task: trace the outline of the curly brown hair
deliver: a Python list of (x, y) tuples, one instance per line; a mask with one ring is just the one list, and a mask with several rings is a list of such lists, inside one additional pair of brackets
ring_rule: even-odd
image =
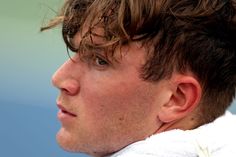
[[(183, 73), (190, 71), (195, 74), (203, 88), (203, 92), (201, 104), (201, 114), (199, 124), (208, 123), (224, 113), (235, 97), (236, 81), (236, 0), (141, 0), (67, 0), (64, 5), (59, 15), (50, 22), (46, 27), (42, 27), (41, 30), (49, 29), (62, 23), (62, 32), (65, 43), (72, 51), (76, 51), (82, 52), (83, 44), (83, 39), (80, 45), (81, 49), (74, 47), (71, 41), (77, 32), (83, 29), (85, 21), (89, 27), (83, 38), (97, 35), (94, 31), (94, 27), (101, 27), (104, 31), (103, 37), (106, 42), (100, 45), (94, 44), (94, 46), (106, 47), (114, 49), (117, 45), (123, 45), (135, 41), (141, 41), (149, 50), (149, 56), (147, 61), (141, 70), (141, 76), (144, 80), (151, 81), (157, 81), (171, 76), (174, 70)], [(112, 56), (114, 51), (107, 51), (107, 56)]]

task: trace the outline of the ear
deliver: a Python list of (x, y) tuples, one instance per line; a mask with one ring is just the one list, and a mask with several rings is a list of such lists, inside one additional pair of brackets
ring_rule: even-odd
[(159, 113), (159, 117), (162, 122), (167, 123), (175, 121), (181, 119), (185, 117), (193, 111), (199, 103), (201, 98), (202, 92), (201, 86), (197, 79), (194, 77), (190, 75), (173, 74), (170, 80), (170, 83), (172, 94), (169, 99), (167, 103), (163, 104)]

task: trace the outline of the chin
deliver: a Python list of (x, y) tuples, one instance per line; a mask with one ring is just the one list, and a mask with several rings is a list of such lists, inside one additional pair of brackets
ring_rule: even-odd
[(58, 132), (56, 136), (57, 141), (60, 147), (64, 150), (70, 152), (79, 153), (83, 153), (96, 157), (100, 157), (108, 155), (113, 153), (121, 149), (122, 147), (123, 146), (118, 147), (117, 145), (112, 144), (106, 145), (99, 143), (96, 142), (92, 144), (84, 144), (88, 141), (84, 140), (79, 140), (79, 138), (75, 135), (74, 135), (66, 129), (62, 127)]
[(69, 132), (62, 128), (58, 131), (58, 132), (56, 136), (56, 139), (59, 146), (66, 151), (73, 152), (82, 152), (77, 143), (75, 139)]

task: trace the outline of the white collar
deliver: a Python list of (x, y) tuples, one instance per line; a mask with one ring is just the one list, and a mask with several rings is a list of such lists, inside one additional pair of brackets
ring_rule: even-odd
[[(202, 126), (196, 129), (190, 130), (185, 131), (177, 129), (153, 135), (146, 139), (142, 141), (136, 142), (128, 146), (116, 153), (109, 157), (234, 157), (236, 153), (236, 149), (232, 147), (236, 145), (236, 138), (234, 138), (236, 133), (236, 116), (235, 116), (228, 112), (227, 111), (224, 115), (218, 118), (214, 121), (208, 124)], [(218, 156), (223, 155), (224, 156)]]

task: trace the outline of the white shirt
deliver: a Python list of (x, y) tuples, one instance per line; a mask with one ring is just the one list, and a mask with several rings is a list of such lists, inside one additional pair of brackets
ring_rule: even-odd
[(228, 112), (227, 111), (224, 115), (218, 118), (214, 121), (210, 123), (195, 129), (185, 131), (176, 129), (153, 135), (145, 140), (134, 143), (117, 152), (109, 157), (236, 157), (236, 116)]

